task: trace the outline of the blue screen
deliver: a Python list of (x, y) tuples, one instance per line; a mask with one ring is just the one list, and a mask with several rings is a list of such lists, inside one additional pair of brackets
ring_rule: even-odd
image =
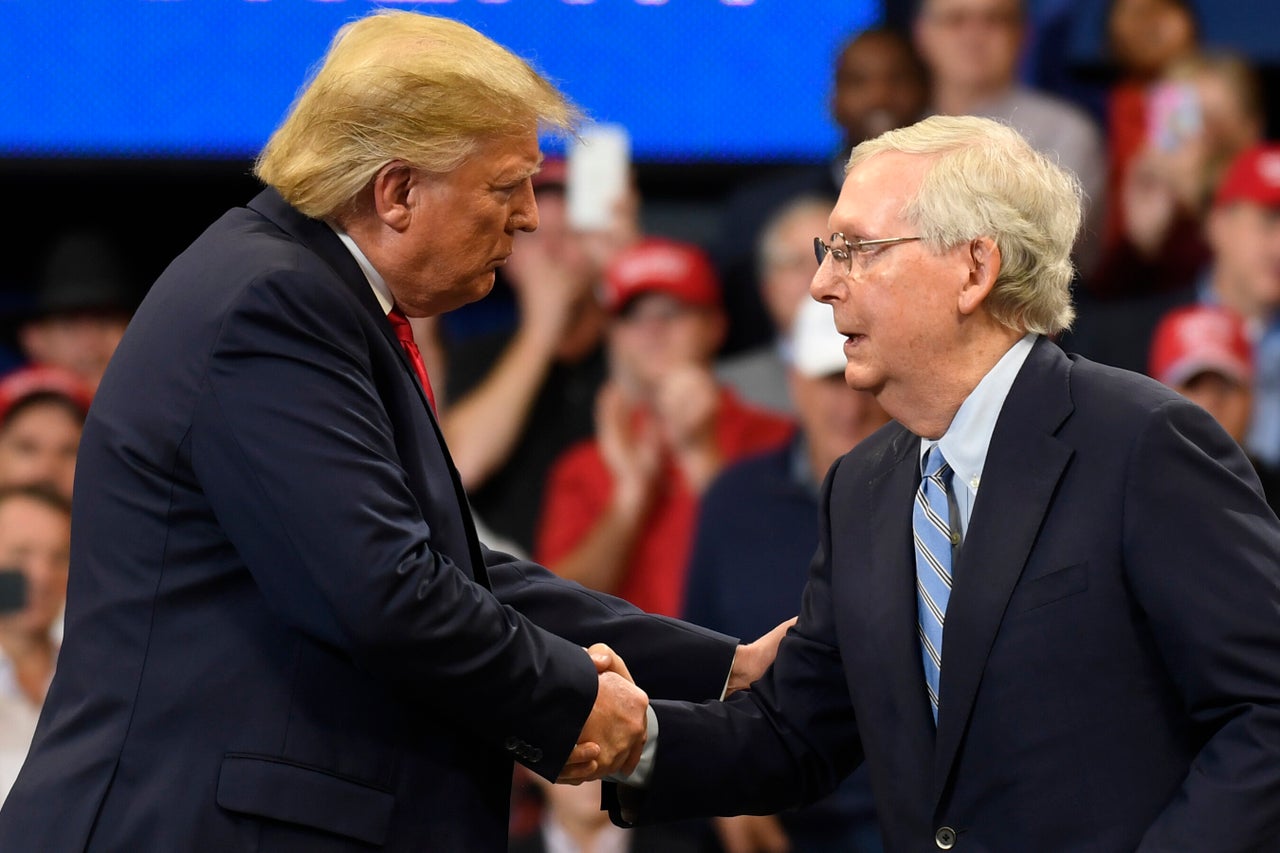
[(9, 158), (66, 157), (249, 158), (259, 150), (338, 28), (380, 4), (444, 15), (465, 21), (532, 62), (595, 120), (623, 123), (631, 131), (635, 157), (652, 161), (815, 159), (827, 156), (839, 141), (828, 111), (834, 57), (842, 40), (879, 20), (879, 0), (453, 0), (449, 2), (382, 4), (344, 0), (127, 0), (90, 2), (0, 0), (0, 149)]

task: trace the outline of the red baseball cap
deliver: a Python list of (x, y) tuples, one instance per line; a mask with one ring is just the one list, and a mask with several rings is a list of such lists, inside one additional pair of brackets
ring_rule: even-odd
[(1214, 205), (1220, 206), (1241, 201), (1250, 202), (1267, 207), (1280, 207), (1280, 144), (1265, 143), (1253, 146), (1241, 153), (1230, 165), (1216, 192)]
[(1200, 373), (1214, 372), (1240, 384), (1250, 384), (1253, 373), (1253, 349), (1248, 337), (1244, 321), (1238, 314), (1221, 306), (1209, 305), (1196, 305), (1176, 309), (1166, 314), (1157, 326), (1151, 346), (1149, 367), (1151, 376), (1166, 385), (1173, 387), (1181, 385)]
[(705, 252), (695, 245), (663, 238), (646, 238), (619, 253), (606, 269), (600, 295), (601, 302), (607, 311), (616, 314), (637, 296), (649, 293), (665, 293), (689, 305), (717, 308), (721, 305), (720, 285), (714, 267)]
[(6, 419), (15, 405), (28, 398), (40, 394), (47, 394), (65, 398), (83, 414), (87, 414), (92, 398), (92, 390), (79, 376), (65, 369), (49, 365), (40, 365), (20, 368), (4, 376), (0, 381), (0, 424)]

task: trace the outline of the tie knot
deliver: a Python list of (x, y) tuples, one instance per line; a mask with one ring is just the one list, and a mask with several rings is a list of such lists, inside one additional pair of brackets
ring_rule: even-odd
[(406, 315), (398, 308), (393, 308), (387, 315), (399, 341), (403, 343), (413, 342), (413, 333), (411, 325)]
[(928, 450), (925, 455), (923, 477), (931, 478), (945, 486), (952, 470), (939, 448), (936, 444)]

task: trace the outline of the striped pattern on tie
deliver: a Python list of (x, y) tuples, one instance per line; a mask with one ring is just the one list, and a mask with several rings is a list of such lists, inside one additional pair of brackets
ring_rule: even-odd
[(948, 494), (952, 470), (936, 445), (925, 454), (924, 474), (916, 494), (913, 511), (913, 535), (915, 551), (918, 601), (918, 627), (922, 650), (923, 669), (935, 723), (938, 715), (943, 632), (952, 583), (951, 569), (953, 541)]

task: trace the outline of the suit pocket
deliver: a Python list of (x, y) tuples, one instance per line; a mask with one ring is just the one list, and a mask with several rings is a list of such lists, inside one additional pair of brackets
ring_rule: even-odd
[(1010, 614), (1023, 612), (1035, 609), (1083, 592), (1088, 588), (1088, 563), (1078, 563), (1061, 568), (1035, 578), (1021, 581), (1014, 591), (1009, 603), (1008, 610)]
[(218, 806), (231, 811), (311, 827), (374, 845), (385, 844), (395, 799), (390, 792), (320, 770), (269, 757), (243, 754), (227, 754), (222, 761), (216, 796)]

